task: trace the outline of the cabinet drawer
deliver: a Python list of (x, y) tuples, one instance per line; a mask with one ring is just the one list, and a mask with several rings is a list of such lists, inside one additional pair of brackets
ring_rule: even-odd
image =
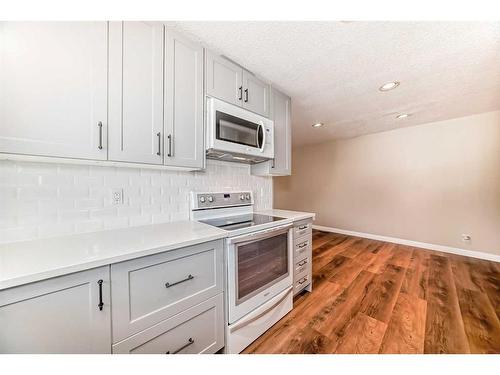
[(303, 289), (310, 284), (311, 280), (311, 276), (310, 274), (306, 274), (294, 282), (294, 295), (301, 291)]
[(129, 338), (113, 345), (113, 353), (150, 354), (191, 354), (214, 353), (224, 346), (224, 332), (223, 293), (214, 297), (152, 327)]
[(304, 237), (294, 245), (294, 257), (295, 261), (298, 261), (306, 257), (311, 255), (312, 251), (311, 239), (310, 238)]
[(222, 292), (223, 278), (223, 264), (222, 239), (176, 250), (119, 263), (111, 266), (113, 342), (117, 342), (124, 339), (201, 302)]
[(297, 239), (297, 238), (309, 235), (313, 236), (312, 235), (312, 222), (309, 221), (307, 222), (298, 223), (294, 228), (294, 238)]
[(310, 273), (311, 267), (311, 259), (309, 256), (299, 261), (296, 261), (294, 265), (294, 280), (298, 280), (304, 274)]

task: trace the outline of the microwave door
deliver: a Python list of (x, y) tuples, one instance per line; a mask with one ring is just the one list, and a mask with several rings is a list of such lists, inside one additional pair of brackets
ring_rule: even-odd
[(216, 140), (238, 144), (260, 149), (261, 125), (218, 111), (216, 113)]

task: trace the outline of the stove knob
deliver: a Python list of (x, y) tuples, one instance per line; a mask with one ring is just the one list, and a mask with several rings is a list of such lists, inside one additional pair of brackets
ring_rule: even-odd
[(214, 201), (214, 197), (212, 196), (208, 196), (208, 200), (210, 203)]
[(243, 201), (245, 200), (245, 197), (242, 193), (240, 196), (240, 200)]
[(246, 194), (246, 199), (248, 200), (252, 199), (251, 198), (250, 194)]

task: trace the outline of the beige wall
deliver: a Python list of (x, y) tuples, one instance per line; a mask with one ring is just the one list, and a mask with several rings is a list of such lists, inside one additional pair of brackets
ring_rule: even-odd
[[(299, 147), (293, 151), (293, 176), (274, 178), (274, 207), (317, 212), (317, 219), (315, 224), (343, 229), (459, 248), (500, 254), (500, 111), (465, 117), (311, 146)], [(464, 243), (461, 238), (462, 233), (473, 236), (470, 244)]]

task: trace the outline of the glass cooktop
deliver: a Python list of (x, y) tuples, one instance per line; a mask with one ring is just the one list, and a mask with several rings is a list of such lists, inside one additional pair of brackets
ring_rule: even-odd
[(282, 220), (286, 220), (284, 218), (278, 217), (259, 214), (244, 214), (246, 215), (231, 216), (219, 218), (210, 219), (206, 220), (200, 220), (200, 222), (214, 226), (228, 231), (251, 227), (253, 226), (265, 224)]

